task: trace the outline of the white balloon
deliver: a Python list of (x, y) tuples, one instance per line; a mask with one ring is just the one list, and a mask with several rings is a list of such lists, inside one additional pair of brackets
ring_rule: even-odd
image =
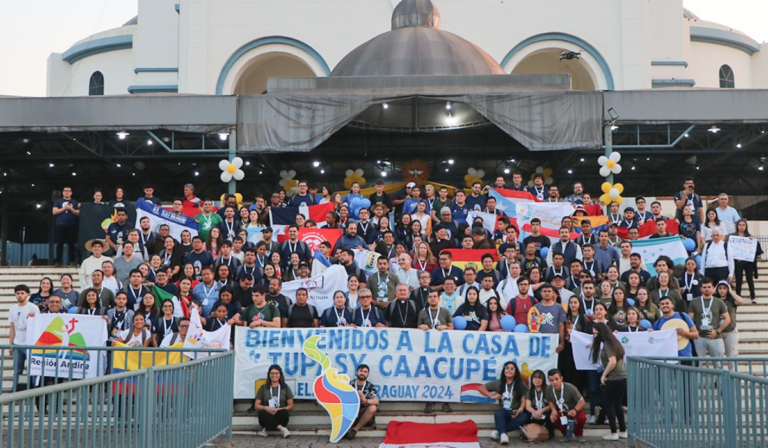
[(545, 183), (545, 185), (551, 185), (553, 182), (553, 178), (549, 177), (550, 178), (546, 178)]
[(220, 177), (221, 181), (227, 183), (231, 181), (232, 177), (233, 176), (229, 173), (225, 171), (221, 173)]
[(598, 159), (598, 164), (601, 166), (605, 166), (608, 160), (609, 159), (605, 156), (600, 156)]
[(221, 170), (224, 171), (226, 170), (230, 163), (229, 161), (225, 159), (226, 160), (221, 160), (218, 165)]
[(543, 169), (544, 170), (542, 166), (540, 166), (536, 168), (536, 173), (543, 173)]
[(233, 175), (234, 179), (238, 181), (242, 180), (244, 177), (244, 172), (238, 168)]
[(620, 164), (615, 164), (611, 171), (615, 174), (620, 174), (622, 170), (622, 168)]
[(486, 175), (485, 174), (484, 170), (477, 170), (476, 173), (476, 177), (481, 178), (482, 178)]
[(602, 177), (607, 177), (610, 175), (611, 171), (608, 167), (604, 166), (600, 168), (599, 173)]
[(350, 169), (348, 169), (347, 171), (346, 169), (345, 175), (346, 173), (346, 177), (351, 177), (354, 173), (354, 171)]
[(357, 174), (360, 176), (363, 176), (364, 172), (362, 169), (356, 169), (355, 172)]
[(618, 152), (612, 152), (609, 158), (615, 162), (619, 163), (618, 162), (621, 160), (621, 154)]
[(279, 181), (279, 185), (282, 187), (283, 187), (287, 184), (289, 180), (287, 179), (282, 179)]
[(284, 170), (281, 170), (279, 174), (281, 178), (286, 178), (288, 176), (288, 172)]
[(534, 180), (530, 180), (528, 183), (529, 188), (530, 187), (533, 187), (535, 185), (533, 181)]
[(609, 191), (609, 196), (613, 199), (619, 198), (620, 194), (618, 190), (619, 189), (613, 188)]
[(239, 157), (235, 157), (232, 161), (231, 163), (238, 169), (242, 167), (244, 162), (243, 163), (243, 159)]
[(475, 168), (471, 167), (467, 169), (467, 172), (468, 174), (473, 177), (477, 177)]
[(296, 171), (294, 170), (290, 170), (288, 173), (288, 175), (291, 179), (295, 177), (296, 175)]

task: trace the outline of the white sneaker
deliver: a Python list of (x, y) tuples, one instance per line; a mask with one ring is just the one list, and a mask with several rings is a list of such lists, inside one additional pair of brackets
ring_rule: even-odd
[(257, 434), (260, 436), (265, 438), (268, 437), (267, 430), (265, 428), (261, 428), (263, 429)]
[(591, 415), (588, 420), (588, 424), (591, 425), (595, 425), (596, 423), (596, 417), (595, 415)]
[(618, 434), (620, 439), (627, 439), (628, 437), (628, 433), (626, 432), (619, 432), (619, 434)]
[(281, 430), (281, 432), (283, 436), (283, 438), (287, 438), (290, 436), (290, 432), (287, 427), (283, 427)]
[(503, 445), (508, 445), (509, 443), (509, 439), (507, 434), (505, 433), (504, 433), (500, 435), (500, 444)]
[(617, 434), (610, 434), (602, 437), (603, 440), (610, 441), (618, 441), (619, 439), (619, 435)]
[(493, 440), (499, 440), (499, 432), (495, 430), (490, 434), (490, 438)]

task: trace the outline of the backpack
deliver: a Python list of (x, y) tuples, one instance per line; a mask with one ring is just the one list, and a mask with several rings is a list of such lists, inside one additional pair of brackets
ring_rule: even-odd
[[(726, 260), (728, 256), (728, 243), (725, 241), (723, 241), (723, 245), (725, 256), (726, 254)], [(705, 248), (707, 253), (708, 256), (710, 247), (713, 242), (714, 241), (710, 241), (706, 244)], [(705, 259), (703, 260), (702, 261), (702, 267), (703, 269), (706, 265), (706, 259)]]
[[(376, 317), (379, 321), (380, 322), (386, 322), (381, 310), (378, 308), (372, 306), (371, 309)], [(356, 317), (358, 309), (359, 310), (361, 310), (361, 308), (357, 308), (352, 310), (352, 322), (354, 322)], [(414, 308), (415, 310), (415, 306), (414, 304)]]
[[(308, 303), (307, 303), (306, 307), (307, 306), (312, 316), (316, 315), (316, 311), (314, 306)], [(292, 312), (294, 308), (295, 304), (291, 304), (288, 308), (287, 318), (290, 319)]]
[[(142, 333), (141, 334), (143, 338), (142, 342), (150, 338), (150, 334), (148, 330), (144, 329), (142, 329)], [(128, 343), (134, 336), (133, 330), (130, 330), (127, 339), (122, 343), (127, 345)]]
[(525, 425), (520, 428), (522, 441), (527, 442), (532, 442), (537, 443), (542, 442), (546, 442), (549, 440), (549, 436), (548, 429), (543, 425), (535, 423), (530, 423)]

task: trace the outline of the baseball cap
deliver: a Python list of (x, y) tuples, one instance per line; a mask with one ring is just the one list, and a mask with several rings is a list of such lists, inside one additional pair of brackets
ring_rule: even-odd
[(412, 188), (416, 186), (416, 183), (414, 182), (410, 182), (406, 184), (406, 188)]
[(309, 266), (307, 262), (305, 261), (301, 261), (299, 264), (300, 269), (302, 267), (307, 267)]
[(262, 233), (273, 233), (273, 229), (272, 228), (268, 226), (269, 227), (265, 227), (262, 231)]
[(633, 207), (626, 207), (624, 211), (625, 212), (630, 211), (634, 213), (635, 211)]

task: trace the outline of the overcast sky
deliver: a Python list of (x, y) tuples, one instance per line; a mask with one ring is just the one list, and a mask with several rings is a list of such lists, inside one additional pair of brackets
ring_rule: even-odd
[[(97, 32), (120, 26), (137, 14), (137, 2), (133, 0), (0, 0), (0, 58), (3, 62), (3, 67), (0, 71), (0, 95), (45, 96), (47, 58), (51, 52), (63, 52), (75, 42)], [(684, 5), (703, 20), (714, 21), (744, 32), (761, 43), (768, 40), (768, 0), (684, 0)]]

